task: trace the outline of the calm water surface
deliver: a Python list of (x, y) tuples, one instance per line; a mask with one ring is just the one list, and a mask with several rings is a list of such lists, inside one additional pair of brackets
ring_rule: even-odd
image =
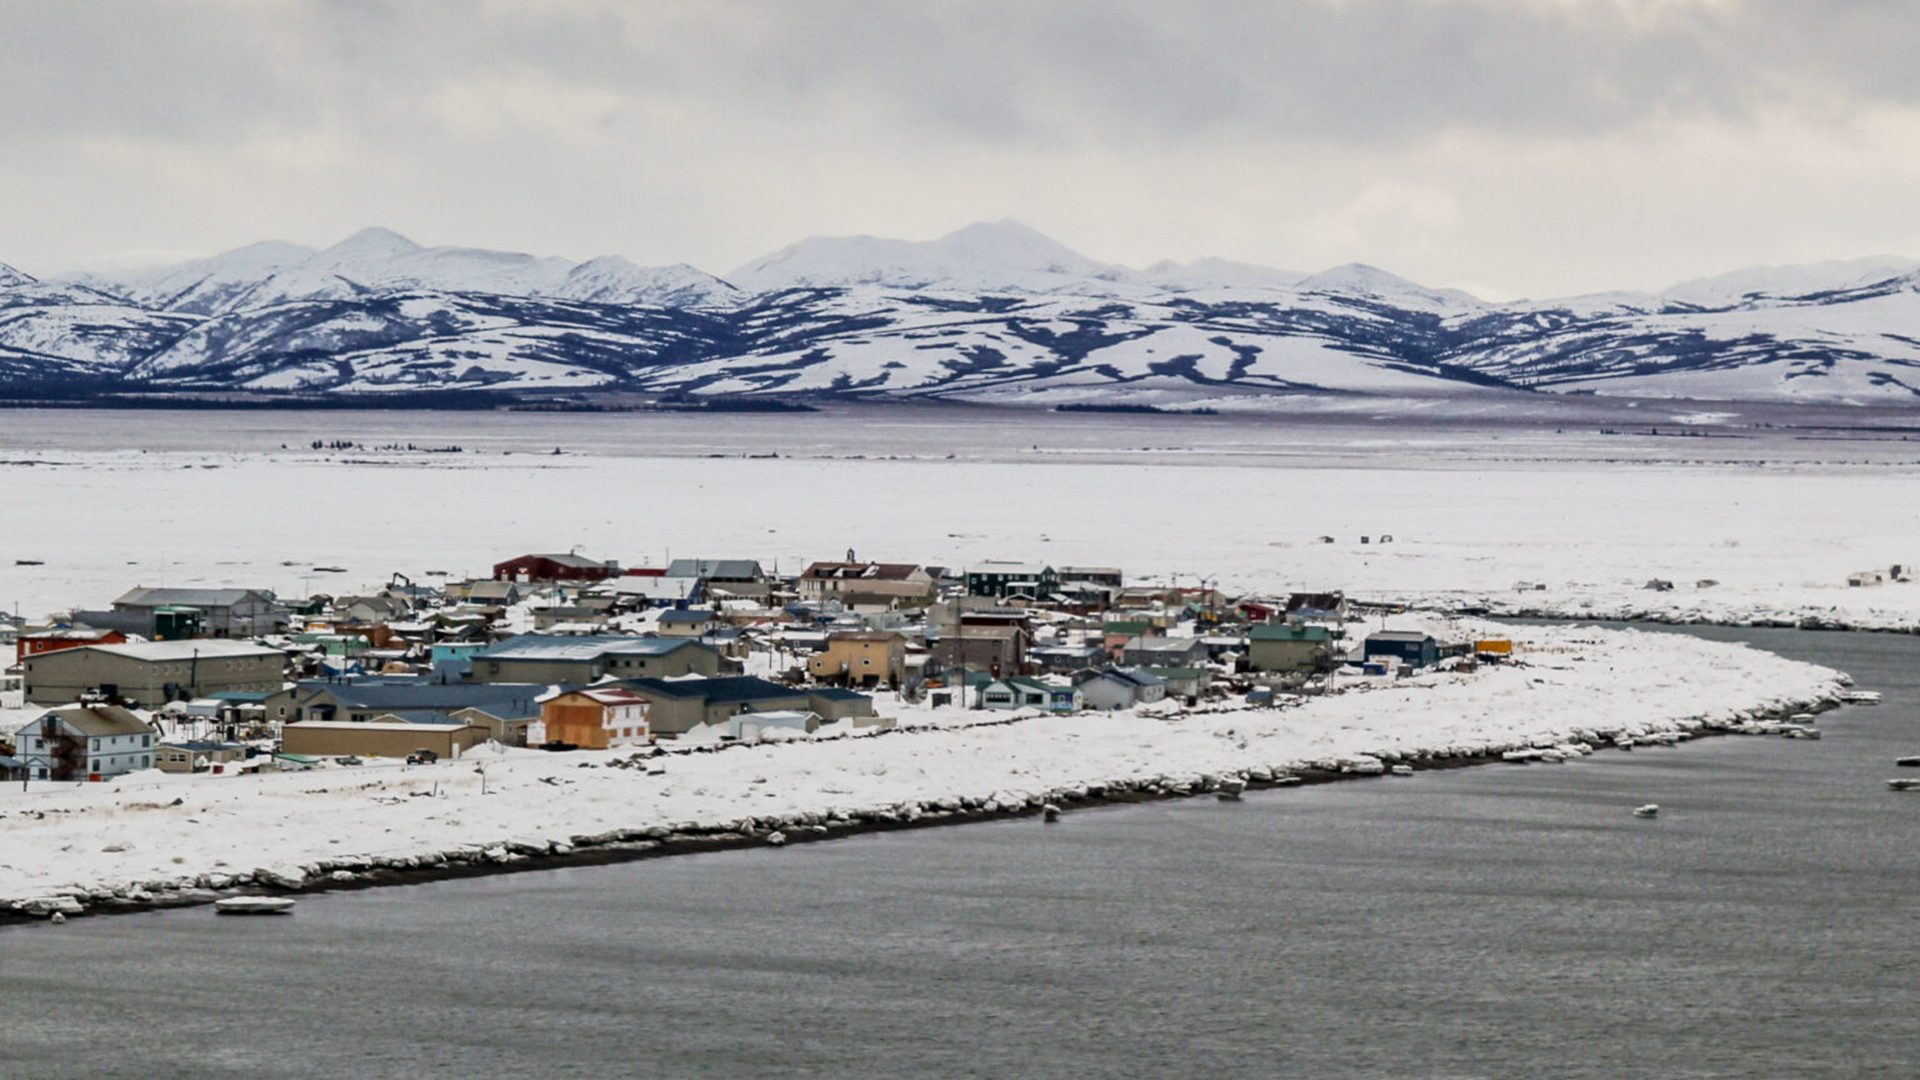
[[(1920, 753), (1920, 637), (1705, 630), (1848, 669), (1887, 703), (1824, 717), (1822, 742), (1727, 737), (1673, 749), (1604, 754), (1568, 766), (1500, 766), (1260, 794), (1236, 805), (1203, 801), (1074, 812), (1055, 827), (1023, 821), (856, 838), (840, 842), (309, 898), (286, 920), (217, 919), (204, 909), (0, 930), (0, 1074), (13, 1075), (789, 1075), (1127, 1075), (1706, 1076), (1915, 1075), (1920, 1069), (1920, 799), (1885, 791), (1894, 756)], [(1629, 816), (1644, 801), (1664, 806), (1657, 821)]]

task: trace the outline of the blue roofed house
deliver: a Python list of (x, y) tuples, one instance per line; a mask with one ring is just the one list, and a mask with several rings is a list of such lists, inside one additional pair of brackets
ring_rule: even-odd
[(592, 592), (607, 595), (622, 606), (636, 609), (673, 608), (705, 600), (704, 585), (701, 579), (690, 577), (671, 577), (659, 574), (630, 574), (609, 580), (594, 587)]
[(722, 666), (719, 652), (691, 638), (587, 636), (566, 636), (527, 634), (506, 639), (473, 656), (473, 679), (484, 682), (511, 682), (582, 685), (594, 682), (605, 676), (624, 678), (717, 674)]
[(508, 745), (525, 745), (528, 729), (542, 714), (537, 698), (547, 690), (546, 684), (441, 682), (427, 678), (372, 676), (337, 680), (306, 680), (297, 684), (289, 722), (366, 723), (399, 722), (435, 724), (457, 722), (487, 730), (487, 737)]
[(657, 625), (660, 636), (699, 638), (708, 632), (726, 627), (727, 623), (712, 610), (696, 608), (686, 608), (663, 611), (658, 618)]
[(725, 724), (730, 717), (745, 712), (782, 711), (812, 711), (808, 688), (790, 687), (753, 676), (728, 676), (708, 678), (667, 678), (647, 677), (623, 680), (621, 684), (649, 701), (648, 720), (655, 735), (680, 735), (702, 724)]

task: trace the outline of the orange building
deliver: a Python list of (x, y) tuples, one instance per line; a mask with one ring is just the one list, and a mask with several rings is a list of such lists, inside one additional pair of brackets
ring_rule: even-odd
[(548, 743), (564, 743), (586, 749), (605, 749), (648, 743), (651, 738), (648, 718), (649, 700), (624, 688), (608, 686), (566, 692), (544, 702), (542, 706), (542, 718)]

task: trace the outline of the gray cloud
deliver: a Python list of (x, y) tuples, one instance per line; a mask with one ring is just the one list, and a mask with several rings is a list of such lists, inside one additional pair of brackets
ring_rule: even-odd
[[(1291, 3), (1044, 0), (1021, 3), (702, 3), (233, 0), (159, 3), (14, 0), (0, 36), (0, 196), (40, 212), (0, 234), (0, 259), (60, 268), (128, 248), (214, 247), (271, 234), (318, 242), (375, 219), (435, 239), (727, 265), (811, 231), (936, 231), (971, 219), (1016, 215), (1110, 259), (1201, 254), (1178, 240), (1283, 265), (1348, 256), (1515, 290), (1607, 283), (1605, 274), (1697, 273), (1713, 258), (1852, 254), (1872, 233), (1860, 205), (1837, 210), (1825, 231), (1798, 223), (1772, 256), (1753, 237), (1753, 215), (1808, 194), (1810, 178), (1693, 174), (1680, 146), (1688, 139), (1721, 146), (1731, 168), (1819, 153), (1842, 169), (1896, 180), (1913, 172), (1913, 150), (1883, 141), (1920, 102), (1920, 18), (1894, 0), (1301, 0)], [(1639, 218), (1667, 221), (1705, 210), (1701, 237), (1660, 255), (1614, 250), (1596, 233), (1633, 217), (1591, 205), (1641, 175), (1666, 177), (1631, 193)], [(1582, 241), (1587, 272), (1560, 271), (1493, 217), (1501, 208)], [(1913, 233), (1882, 230), (1883, 243), (1920, 243)]]

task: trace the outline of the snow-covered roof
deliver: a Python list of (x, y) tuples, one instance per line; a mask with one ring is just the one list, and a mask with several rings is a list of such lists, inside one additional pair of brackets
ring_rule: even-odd
[(115, 606), (136, 607), (180, 606), (201, 607), (231, 607), (244, 601), (251, 596), (272, 600), (272, 594), (266, 591), (237, 588), (218, 589), (170, 588), (135, 587), (114, 601)]
[(246, 642), (221, 639), (189, 639), (176, 641), (124, 643), (86, 646), (64, 651), (77, 652), (93, 651), (152, 663), (199, 659), (229, 659), (283, 655), (279, 650)]
[(530, 634), (522, 634), (505, 640), (475, 655), (481, 659), (499, 659), (589, 661), (608, 655), (661, 656), (684, 647), (698, 647), (698, 643), (688, 638), (591, 637)]

